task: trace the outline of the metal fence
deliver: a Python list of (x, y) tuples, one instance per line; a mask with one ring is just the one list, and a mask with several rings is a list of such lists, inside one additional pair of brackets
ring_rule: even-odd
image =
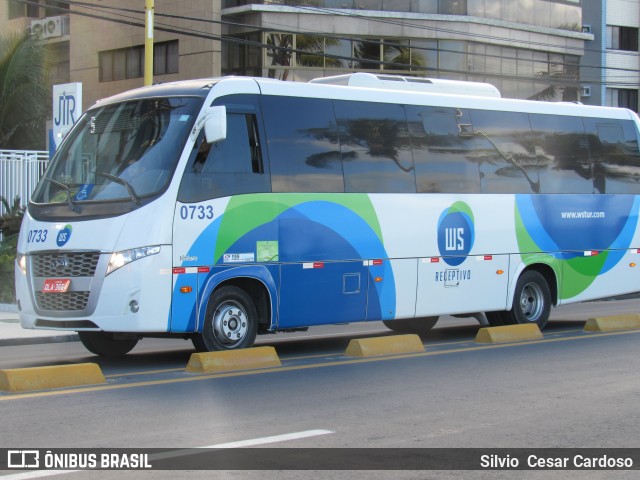
[[(0, 196), (5, 198), (10, 205), (12, 205), (15, 197), (19, 195), (21, 205), (26, 205), (47, 166), (49, 155), (46, 151), (0, 150)], [(0, 203), (0, 215), (6, 213), (4, 208)]]

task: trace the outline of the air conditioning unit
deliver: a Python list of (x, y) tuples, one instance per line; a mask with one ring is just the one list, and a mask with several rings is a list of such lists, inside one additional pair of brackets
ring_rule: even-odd
[(580, 94), (582, 98), (589, 97), (591, 96), (591, 86), (589, 85), (585, 85), (581, 87), (581, 91)]
[(60, 37), (63, 34), (62, 29), (62, 17), (58, 16), (53, 17), (47, 17), (41, 21), (44, 23), (44, 30), (43, 34), (44, 38)]
[(30, 30), (31, 34), (45, 38), (51, 38), (63, 36), (63, 24), (61, 16), (56, 16), (54, 17), (47, 17), (43, 19), (35, 20), (31, 20)]
[(30, 28), (30, 32), (32, 35), (39, 36), (44, 36), (45, 25), (44, 20), (32, 20), (31, 23)]

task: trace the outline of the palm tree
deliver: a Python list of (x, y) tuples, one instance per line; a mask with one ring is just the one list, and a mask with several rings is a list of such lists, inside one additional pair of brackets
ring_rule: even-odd
[[(293, 35), (289, 34), (280, 34), (274, 33), (268, 35), (266, 43), (272, 47), (267, 49), (267, 57), (271, 57), (271, 66), (282, 66), (287, 67), (291, 66), (292, 49), (293, 41)], [(270, 78), (276, 78), (276, 74), (281, 75), (280, 80), (287, 80), (289, 70), (285, 69), (282, 73), (274, 69), (270, 69), (268, 74)]]
[(6, 237), (19, 233), (20, 228), (24, 214), (25, 207), (21, 206), (21, 201), (19, 196), (15, 197), (12, 204), (4, 197), (0, 196), (0, 214), (0, 232)]
[(0, 36), (0, 149), (43, 149), (45, 144), (45, 123), (51, 104), (48, 77), (48, 68), (50, 61), (50, 56), (43, 43), (33, 36), (22, 33), (13, 33)]
[(0, 242), (0, 303), (15, 303), (15, 294), (13, 278), (14, 272), (14, 261), (16, 256), (18, 235), (24, 214), (25, 208), (20, 205), (20, 197), (16, 196), (11, 204), (6, 198), (0, 196), (0, 232), (4, 238)]
[(390, 70), (422, 70), (427, 67), (425, 58), (415, 51), (412, 52), (409, 46), (400, 43), (396, 44), (392, 43), (387, 44), (385, 41), (384, 50), (384, 59), (386, 63), (385, 69)]

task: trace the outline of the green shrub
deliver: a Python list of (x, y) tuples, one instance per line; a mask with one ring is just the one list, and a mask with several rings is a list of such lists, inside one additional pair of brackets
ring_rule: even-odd
[(0, 197), (0, 202), (4, 208), (4, 213), (0, 218), (0, 231), (3, 235), (3, 239), (0, 243), (0, 303), (16, 303), (14, 279), (14, 270), (18, 236), (25, 209), (20, 204), (20, 197), (16, 196), (11, 205), (4, 197)]

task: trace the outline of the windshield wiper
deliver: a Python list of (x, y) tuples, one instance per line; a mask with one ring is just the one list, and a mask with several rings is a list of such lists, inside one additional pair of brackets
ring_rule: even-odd
[(97, 171), (90, 171), (96, 175), (104, 177), (113, 181), (125, 187), (127, 191), (131, 198), (136, 204), (138, 207), (140, 204), (140, 197), (136, 193), (130, 183), (120, 177), (106, 173)]
[(67, 185), (50, 178), (44, 177), (45, 180), (57, 186), (65, 191), (67, 196), (67, 202), (70, 210), (76, 213), (80, 213), (81, 211), (79, 207), (73, 203), (71, 192), (70, 188)]

